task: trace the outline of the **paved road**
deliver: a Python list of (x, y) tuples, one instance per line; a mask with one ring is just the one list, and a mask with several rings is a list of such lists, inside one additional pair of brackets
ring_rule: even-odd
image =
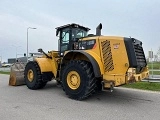
[(138, 120), (160, 120), (160, 92), (152, 92), (136, 90), (128, 89), (119, 87), (115, 89), (112, 93), (108, 92), (103, 92), (99, 94), (95, 95), (84, 101), (77, 101), (69, 99), (64, 93), (61, 88), (56, 87), (55, 82), (50, 82), (44, 89), (35, 91), (29, 89), (25, 86), (17, 86), (19, 87), (8, 86), (8, 75), (4, 75), (0, 74), (0, 120), (133, 120), (137, 119)]

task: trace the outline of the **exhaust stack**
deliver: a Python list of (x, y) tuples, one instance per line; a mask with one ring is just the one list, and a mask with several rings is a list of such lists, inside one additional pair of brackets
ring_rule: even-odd
[(97, 26), (96, 31), (96, 35), (99, 36), (101, 35), (102, 24), (101, 23)]

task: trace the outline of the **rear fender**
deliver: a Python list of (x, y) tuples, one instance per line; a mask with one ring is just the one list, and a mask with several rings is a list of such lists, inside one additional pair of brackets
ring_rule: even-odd
[[(74, 50), (76, 51), (71, 51), (65, 54), (65, 56), (63, 58), (62, 63), (66, 63), (70, 61), (71, 60), (75, 60), (73, 59), (80, 60), (86, 60), (90, 62), (92, 63), (90, 64), (92, 64), (95, 76), (96, 77), (101, 77), (102, 74), (100, 68), (99, 64), (102, 64), (97, 61), (99, 61), (98, 58), (96, 60), (94, 55), (93, 57), (91, 54), (90, 54), (86, 52), (78, 50)], [(83, 56), (84, 57), (79, 57), (79, 56)]]

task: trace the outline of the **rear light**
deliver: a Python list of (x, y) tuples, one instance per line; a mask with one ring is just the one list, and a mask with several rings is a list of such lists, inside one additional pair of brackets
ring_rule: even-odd
[(96, 43), (95, 43), (92, 49), (95, 49), (97, 45)]

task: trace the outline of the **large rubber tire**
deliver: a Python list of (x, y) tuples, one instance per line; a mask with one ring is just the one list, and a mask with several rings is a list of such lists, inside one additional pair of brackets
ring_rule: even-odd
[[(88, 97), (94, 93), (95, 91), (96, 84), (96, 80), (93, 72), (93, 69), (90, 63), (86, 61), (78, 60), (78, 61), (76, 60), (72, 60), (74, 61), (70, 61), (64, 68), (62, 74), (62, 82), (63, 90), (65, 91), (66, 95), (68, 95), (70, 98), (78, 100), (82, 100)], [(70, 72), (71, 72), (74, 71), (78, 73), (80, 77), (80, 84), (78, 88), (74, 89), (72, 89), (69, 85), (67, 81), (67, 77)]]
[(102, 91), (102, 82), (101, 84), (102, 80), (101, 78), (98, 79), (97, 77), (96, 82), (96, 88), (95, 89), (96, 93), (98, 93)]
[[(25, 68), (24, 75), (26, 86), (30, 89), (34, 90), (43, 88), (43, 86), (44, 88), (47, 82), (44, 82), (42, 79), (42, 77), (39, 66), (38, 66), (37, 62), (33, 61), (29, 61), (31, 62), (28, 62)], [(28, 75), (29, 70), (32, 71), (33, 71), (33, 80), (31, 81), (29, 80)]]

